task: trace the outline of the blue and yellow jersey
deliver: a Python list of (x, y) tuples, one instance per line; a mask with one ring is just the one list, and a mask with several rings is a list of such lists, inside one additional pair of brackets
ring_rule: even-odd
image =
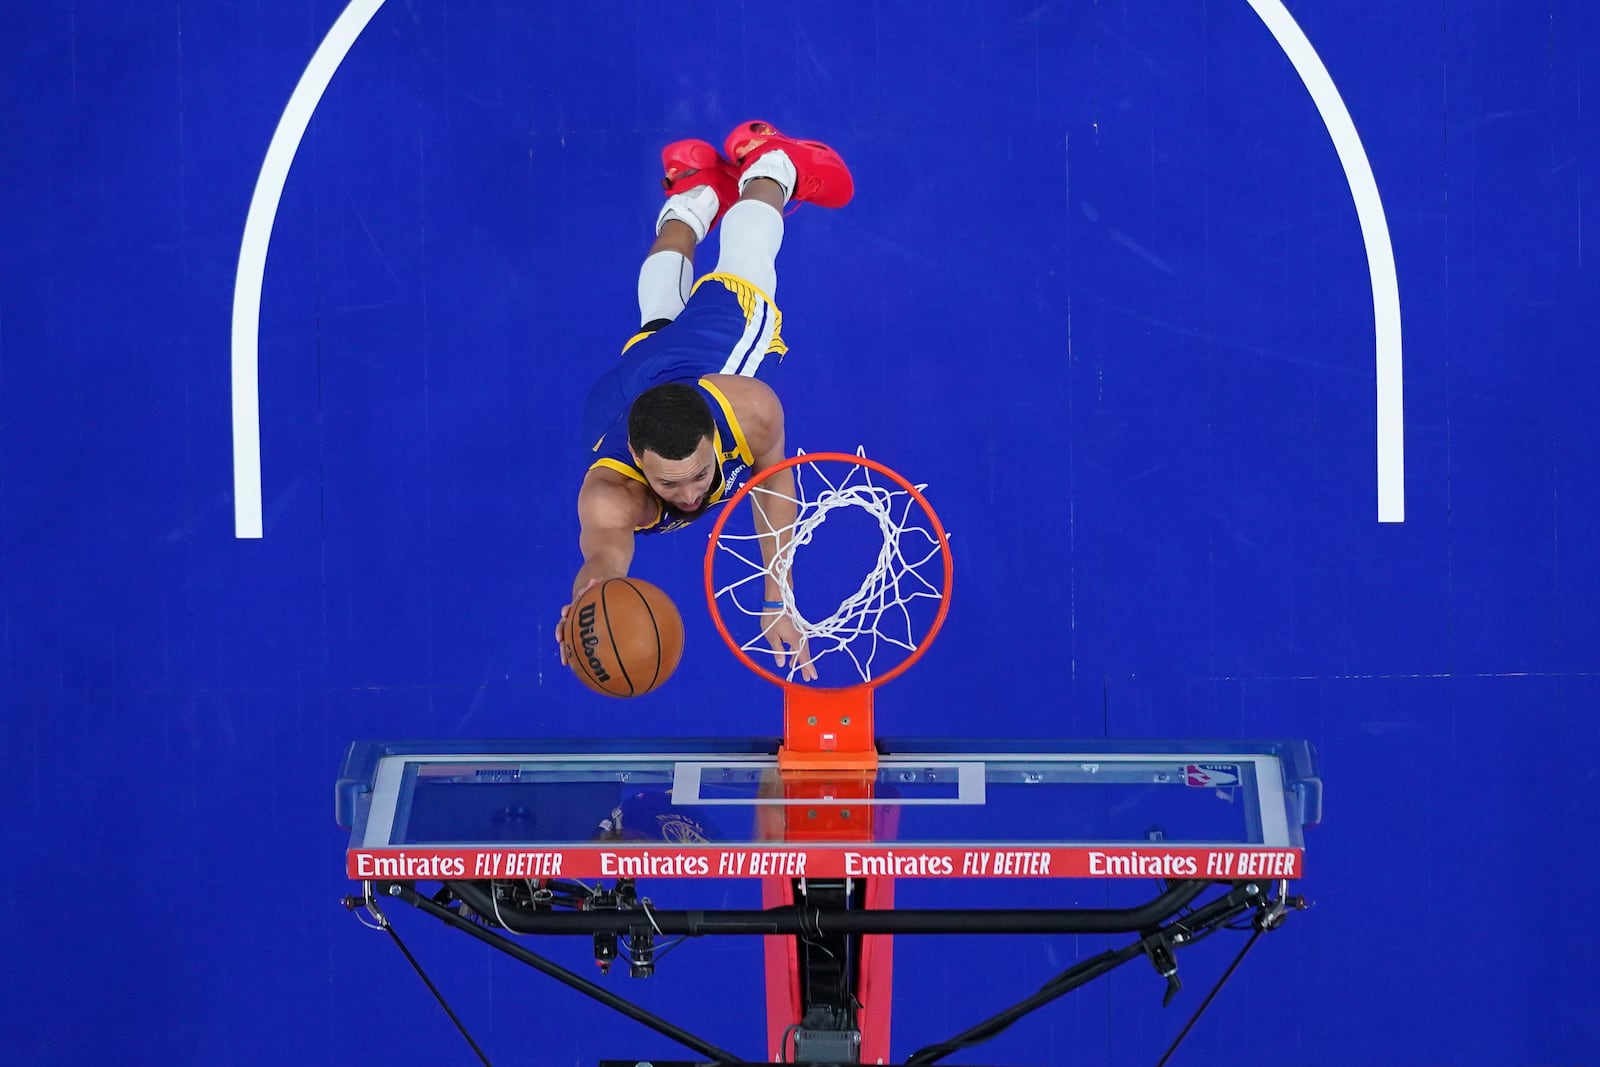
[[(710, 407), (714, 423), (713, 446), (718, 460), (706, 506), (692, 514), (686, 514), (657, 498), (657, 512), (653, 521), (634, 530), (640, 534), (660, 533), (682, 528), (708, 513), (713, 505), (726, 501), (750, 478), (754, 467), (754, 458), (744, 433), (727, 398), (704, 377), (694, 383)], [(598, 455), (590, 467), (614, 471), (649, 487), (646, 477), (633, 462), (625, 432), (613, 432), (600, 439), (594, 450)]]

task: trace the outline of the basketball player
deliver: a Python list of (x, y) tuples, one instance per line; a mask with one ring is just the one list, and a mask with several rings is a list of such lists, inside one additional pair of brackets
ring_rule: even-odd
[[(628, 574), (636, 536), (682, 529), (734, 494), (752, 475), (785, 459), (783, 410), (777, 396), (761, 377), (786, 351), (775, 297), (775, 259), (783, 237), (784, 207), (793, 200), (842, 207), (853, 195), (853, 180), (841, 157), (826, 145), (787, 137), (766, 122), (740, 124), (725, 140), (726, 159), (704, 140), (678, 141), (663, 150), (665, 202), (637, 284), (642, 328), (623, 347), (621, 361), (597, 380), (585, 405), (584, 434), (594, 453), (577, 500), (583, 561), (573, 583), (573, 599), (599, 580)], [(787, 469), (769, 480), (773, 493), (751, 501), (764, 559), (769, 565), (795, 520), (793, 475)], [(816, 677), (795, 622), (782, 609), (783, 591), (769, 575), (761, 627), (781, 666), (798, 664), (806, 681)], [(721, 254), (714, 271), (694, 282), (694, 249), (721, 220)], [(564, 623), (570, 604), (561, 613), (556, 637), (565, 663)]]

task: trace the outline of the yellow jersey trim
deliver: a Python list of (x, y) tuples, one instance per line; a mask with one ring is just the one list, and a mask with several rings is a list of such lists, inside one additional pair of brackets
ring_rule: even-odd
[(596, 460), (590, 468), (604, 468), (619, 473), (648, 486), (647, 480), (640, 471), (624, 462), (608, 457)]
[[(721, 391), (707, 379), (703, 377), (696, 383), (717, 401), (734, 436), (735, 454), (753, 469), (754, 465), (754, 458), (742, 427), (735, 415), (732, 405)], [(731, 455), (723, 453), (719, 430), (714, 426), (714, 446), (718, 454), (719, 468), (723, 461)]]
[[(712, 272), (703, 276), (696, 281), (691, 289), (691, 294), (707, 281), (716, 280), (738, 296), (743, 297), (749, 294), (759, 296), (774, 308), (775, 312), (779, 309), (769, 293), (740, 276), (724, 272)], [(753, 304), (745, 308), (747, 313), (753, 309)], [(744, 305), (743, 298), (740, 305)]]
[(755, 317), (757, 297), (772, 309), (773, 323), (773, 334), (766, 352), (779, 356), (780, 360), (788, 353), (788, 347), (782, 336), (783, 315), (780, 308), (767, 292), (740, 276), (734, 274), (713, 272), (698, 279), (691, 289), (691, 294), (707, 281), (716, 281), (736, 297), (747, 323)]
[[(595, 461), (589, 469), (603, 468), (623, 475), (644, 485), (649, 490), (648, 482), (641, 472), (631, 466), (613, 458), (607, 457)], [(651, 491), (652, 496), (656, 502), (656, 516), (650, 523), (634, 526), (635, 532), (651, 529), (660, 523), (665, 509), (659, 498)]]

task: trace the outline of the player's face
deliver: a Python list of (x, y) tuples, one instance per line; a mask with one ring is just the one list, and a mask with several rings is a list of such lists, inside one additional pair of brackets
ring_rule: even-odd
[(648, 450), (635, 457), (651, 488), (663, 500), (681, 512), (690, 513), (699, 512), (705, 505), (716, 470), (716, 458), (710, 438), (704, 438), (694, 453), (684, 459), (668, 460)]

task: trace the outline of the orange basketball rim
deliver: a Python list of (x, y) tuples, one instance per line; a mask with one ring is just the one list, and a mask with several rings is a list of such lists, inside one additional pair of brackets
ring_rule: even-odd
[[(784, 742), (779, 754), (781, 766), (790, 769), (871, 769), (877, 766), (873, 712), (873, 690), (902, 675), (923, 656), (941, 628), (948, 613), (953, 582), (953, 560), (946, 531), (920, 488), (886, 465), (856, 453), (818, 452), (800, 454), (767, 468), (740, 488), (718, 515), (711, 530), (704, 562), (705, 590), (712, 620), (737, 659), (752, 671), (779, 685), (784, 691)], [(795, 553), (831, 509), (853, 505), (872, 512), (885, 536), (885, 551), (879, 559), (895, 560), (928, 591), (912, 595), (938, 600), (933, 616), (920, 638), (890, 641), (906, 649), (905, 658), (883, 673), (846, 686), (811, 686), (760, 664), (749, 652), (752, 642), (741, 642), (731, 631), (721, 603), (731, 587), (718, 588), (715, 571), (719, 555), (731, 552), (763, 576), (786, 575)], [(797, 507), (795, 523), (774, 533), (784, 546), (758, 564), (728, 547), (727, 521), (750, 494), (775, 493), (769, 486), (776, 475), (794, 470), (796, 495), (787, 498)], [(834, 637), (836, 651), (853, 641), (882, 637), (872, 611), (881, 617), (886, 610), (881, 603), (858, 611), (844, 638)], [(895, 540), (915, 535), (929, 546), (922, 558), (906, 564)], [(824, 487), (806, 498), (806, 475)], [(918, 568), (936, 571), (933, 576), (922, 574)], [(927, 525), (912, 524), (913, 516)]]

